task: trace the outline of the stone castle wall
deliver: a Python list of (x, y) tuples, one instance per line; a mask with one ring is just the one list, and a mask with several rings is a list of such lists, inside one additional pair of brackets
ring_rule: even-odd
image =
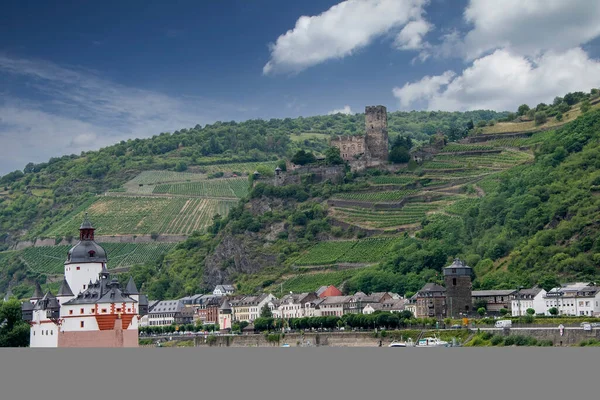
[(366, 144), (364, 135), (351, 136), (343, 135), (337, 135), (331, 139), (330, 145), (336, 147), (340, 150), (340, 155), (344, 160), (349, 161), (356, 160), (355, 156), (365, 153), (366, 149)]

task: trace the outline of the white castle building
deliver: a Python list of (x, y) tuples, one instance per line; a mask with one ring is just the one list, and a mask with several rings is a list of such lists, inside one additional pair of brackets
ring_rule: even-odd
[(30, 347), (138, 347), (138, 327), (139, 319), (148, 312), (148, 301), (145, 295), (139, 293), (131, 277), (124, 291), (115, 277), (111, 279), (106, 265), (108, 261), (106, 251), (94, 241), (94, 228), (88, 219), (87, 214), (80, 228), (80, 240), (68, 253), (64, 266), (64, 279), (56, 296), (49, 291), (42, 295), (41, 285), (37, 284), (33, 297), (22, 304), (22, 318), (30, 323)]

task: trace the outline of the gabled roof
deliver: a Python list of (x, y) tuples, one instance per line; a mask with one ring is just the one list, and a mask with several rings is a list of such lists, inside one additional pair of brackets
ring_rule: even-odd
[(443, 286), (439, 285), (440, 284), (430, 282), (430, 283), (425, 284), (421, 290), (417, 293), (437, 292), (445, 292), (446, 290)]
[(66, 279), (63, 279), (59, 290), (57, 294), (57, 297), (65, 297), (69, 296), (70, 297), (74, 296), (74, 295)]
[(177, 312), (181, 310), (181, 309), (185, 307), (183, 303), (179, 300), (164, 300), (156, 303), (151, 309), (150, 313), (154, 314), (159, 313), (166, 313)]
[(79, 293), (73, 298), (62, 304), (67, 305), (86, 304), (109, 303), (116, 303), (127, 302), (138, 303), (121, 291), (119, 283), (116, 279), (109, 280), (109, 275), (102, 275), (101, 278), (89, 284), (85, 291)]

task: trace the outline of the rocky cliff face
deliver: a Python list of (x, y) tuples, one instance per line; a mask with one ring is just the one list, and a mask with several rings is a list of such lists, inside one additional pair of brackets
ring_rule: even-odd
[[(265, 252), (265, 245), (270, 241), (275, 241), (278, 233), (285, 230), (284, 223), (279, 222), (266, 227), (267, 236), (261, 233), (246, 232), (242, 235), (234, 235), (229, 232), (224, 232), (221, 242), (206, 259), (204, 273), (204, 285), (210, 289), (219, 284), (231, 284), (231, 275), (240, 273), (245, 274), (257, 273), (262, 267), (275, 265), (277, 261), (277, 255)], [(247, 204), (247, 209), (254, 215), (260, 215), (266, 212), (285, 207), (284, 201), (280, 199), (272, 199), (264, 197), (259, 199), (254, 199)]]

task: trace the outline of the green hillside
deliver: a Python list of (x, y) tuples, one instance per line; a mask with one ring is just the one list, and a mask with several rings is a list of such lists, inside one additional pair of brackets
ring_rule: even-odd
[[(422, 164), (409, 161), (408, 166), (346, 173), (342, 184), (309, 182), (277, 188), (270, 185), (274, 168), (301, 149), (324, 155), (329, 134), (362, 134), (365, 115), (338, 115), (266, 121), (223, 122), (127, 141), (96, 151), (50, 159), (47, 163), (33, 164), (0, 178), (0, 250), (6, 250), (22, 239), (75, 237), (84, 212), (88, 212), (100, 236), (185, 235), (189, 239), (177, 244), (148, 243), (147, 251), (110, 248), (114, 268), (130, 269), (120, 274), (120, 280), (131, 276), (153, 298), (170, 298), (210, 289), (215, 283), (234, 282), (242, 293), (263, 290), (310, 290), (325, 284), (342, 284), (344, 290), (391, 290), (408, 295), (428, 281), (439, 281), (441, 268), (458, 255), (476, 269), (475, 288), (505, 288), (536, 283), (547, 286), (558, 280), (575, 279), (596, 280), (599, 275), (600, 252), (598, 232), (600, 174), (597, 163), (600, 115), (597, 89), (589, 93), (570, 93), (552, 103), (513, 113), (482, 111), (463, 113), (425, 112), (390, 112), (387, 117), (391, 144), (399, 134), (413, 139), (413, 149), (428, 145), (432, 135), (439, 131), (445, 133), (446, 145)], [(0, 293), (10, 283), (30, 287), (34, 280), (44, 281), (60, 270), (53, 267), (67, 247), (57, 246), (0, 252)], [(258, 171), (262, 178), (250, 189), (252, 172)], [(503, 133), (527, 132), (527, 135), (497, 136)]]

